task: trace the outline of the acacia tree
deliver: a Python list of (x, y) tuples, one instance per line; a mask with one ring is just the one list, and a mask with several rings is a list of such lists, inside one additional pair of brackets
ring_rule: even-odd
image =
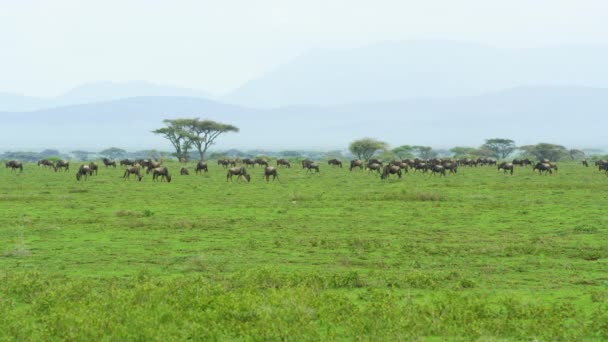
[(557, 161), (566, 156), (569, 156), (568, 150), (563, 146), (554, 144), (546, 143), (540, 143), (536, 145), (528, 145), (519, 147), (519, 150), (523, 151), (525, 155), (529, 155), (534, 157), (539, 160), (546, 159), (553, 161)]
[(179, 119), (173, 120), (167, 119), (162, 121), (168, 126), (152, 131), (155, 134), (161, 135), (171, 142), (175, 150), (175, 155), (178, 159), (182, 159), (184, 156), (184, 150), (189, 150), (188, 133), (184, 129), (184, 128), (189, 120), (185, 119)]
[(195, 119), (186, 119), (182, 128), (186, 133), (186, 138), (189, 143), (196, 148), (199, 153), (200, 160), (204, 160), (204, 156), (210, 146), (214, 144), (216, 139), (223, 133), (232, 132), (239, 132), (239, 128), (229, 124), (225, 124), (209, 120), (201, 120), (197, 118)]
[(412, 146), (406, 145), (402, 145), (391, 150), (391, 152), (395, 155), (400, 159), (411, 158), (413, 155), (412, 151), (413, 153), (414, 148)]
[(480, 149), (485, 149), (492, 152), (492, 157), (499, 159), (504, 159), (516, 149), (515, 143), (512, 139), (494, 138), (492, 139), (487, 139)]
[(376, 152), (386, 150), (388, 147), (387, 143), (377, 140), (370, 138), (365, 138), (353, 141), (349, 146), (349, 149), (352, 154), (357, 156), (357, 158), (363, 160), (367, 160), (371, 158)]

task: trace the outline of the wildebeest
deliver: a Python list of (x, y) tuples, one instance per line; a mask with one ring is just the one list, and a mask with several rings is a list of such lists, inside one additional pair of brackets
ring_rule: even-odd
[(219, 167), (220, 165), (223, 166), (225, 168), (230, 167), (228, 166), (233, 165), (233, 167), (236, 163), (235, 162), (225, 158), (226, 159), (219, 159), (217, 162)]
[(276, 168), (271, 166), (267, 166), (264, 171), (264, 177), (268, 183), (270, 176), (274, 177), (273, 178), (273, 182), (276, 179), (278, 179), (278, 173)]
[(102, 161), (106, 168), (110, 167), (108, 166), (114, 166), (112, 167), (116, 168), (116, 162), (117, 161), (106, 158), (103, 158)]
[(433, 165), (431, 168), (431, 176), (438, 174), (439, 174), (442, 176), (446, 176), (446, 170), (444, 166), (442, 165)]
[(83, 176), (86, 181), (88, 178), (88, 176), (92, 176), (93, 172), (93, 171), (90, 167), (90, 165), (81, 165), (78, 170), (76, 176), (77, 181), (80, 181)]
[[(149, 161), (147, 162), (147, 166), (146, 173), (148, 174), (154, 170), (154, 169), (159, 168), (160, 168), (162, 163), (160, 162), (153, 161)], [(143, 163), (142, 165), (144, 165)]]
[(153, 176), (152, 176), (154, 181), (160, 178), (160, 182), (167, 181), (169, 184), (171, 181), (171, 177), (170, 175), (167, 167), (157, 167), (152, 170)]
[(600, 163), (598, 167), (598, 170), (601, 171), (605, 171), (605, 172), (608, 176), (608, 163)]
[(187, 168), (183, 167), (182, 167), (180, 171), (180, 175), (189, 175), (189, 172)]
[(267, 161), (261, 158), (256, 158), (258, 159), (255, 159), (254, 163), (258, 165), (267, 167), (269, 166)]
[(59, 160), (55, 165), (54, 169), (56, 173), (59, 169), (64, 169), (64, 172), (69, 170), (69, 162), (65, 160)]
[(52, 161), (48, 159), (45, 159), (38, 161), (37, 165), (40, 166), (42, 165), (43, 166), (46, 168), (47, 167), (54, 168), (55, 165), (54, 165), (53, 161)]
[(247, 172), (246, 168), (244, 167), (233, 167), (229, 169), (228, 168), (227, 177), (227, 182), (228, 180), (232, 181), (232, 176), (237, 176), (237, 180), (238, 182), (241, 178), (245, 178), (249, 183), (250, 181), (250, 176)]
[(249, 158), (244, 158), (242, 161), (245, 166), (251, 166), (255, 167), (255, 163), (254, 160), (253, 160)]
[(534, 171), (538, 170), (539, 174), (539, 175), (543, 173), (544, 172), (546, 176), (547, 173), (552, 174), (552, 166), (548, 163), (543, 163), (539, 162), (534, 166), (533, 171)]
[[(388, 165), (386, 166), (385, 166), (381, 175), (381, 180), (387, 179), (390, 175), (395, 174), (400, 178), (402, 177), (402, 172), (400, 167), (398, 166), (392, 165)], [(377, 163), (373, 163), (378, 165), (380, 165)]]
[(203, 161), (199, 161), (195, 169), (195, 173), (197, 174), (203, 171), (206, 172), (208, 172), (208, 167), (207, 163)]
[(98, 173), (98, 164), (94, 162), (90, 162), (89, 167), (91, 171), (91, 176), (94, 171), (95, 175), (99, 174)]
[(581, 161), (582, 165), (586, 167), (589, 167), (589, 164), (587, 160), (585, 159)]
[(379, 165), (383, 166), (383, 162), (381, 160), (374, 158), (367, 160), (368, 164), (376, 163), (377, 164), (381, 164)]
[(319, 173), (320, 171), (319, 165), (313, 162), (305, 164), (305, 168), (307, 169), (306, 173), (310, 172), (312, 170), (316, 170), (316, 173)]
[(372, 163), (367, 165), (368, 174), (374, 171), (381, 173), (382, 167), (380, 164), (376, 163)]
[[(447, 162), (443, 164), (443, 165), (446, 170), (449, 170), (450, 173), (457, 173), (458, 167), (458, 166), (456, 162)], [(491, 161), (489, 161), (489, 163), (493, 162)], [(490, 165), (492, 164), (488, 164)]]
[(504, 173), (505, 173), (510, 170), (510, 174), (513, 175), (514, 169), (514, 164), (512, 163), (503, 162), (498, 164), (497, 169), (499, 172), (502, 168), (503, 172)]
[(136, 166), (131, 166), (125, 170), (125, 172), (123, 176), (124, 179), (130, 179), (130, 175), (132, 174), (136, 176), (138, 181), (141, 181), (143, 177), (141, 174), (140, 169), (140, 167)]
[(336, 159), (332, 159), (328, 161), (328, 165), (335, 166), (339, 166), (341, 168), (343, 167), (342, 162), (340, 160)]
[(16, 160), (12, 160), (5, 163), (5, 165), (6, 168), (11, 168), (11, 171), (15, 171), (15, 173), (17, 169), (20, 169), (20, 172), (23, 172), (23, 166), (22, 162)]
[(315, 162), (309, 159), (304, 159), (306, 160), (302, 160), (301, 163), (303, 169), (308, 167), (308, 165), (312, 164)]
[(129, 159), (124, 159), (120, 161), (120, 166), (133, 166), (135, 163), (136, 162)]
[(351, 160), (350, 165), (350, 169), (348, 170), (352, 171), (354, 167), (355, 168), (358, 167), (362, 170), (364, 166), (364, 162), (362, 160), (356, 159), (358, 160)]
[(277, 162), (277, 167), (282, 166), (289, 168), (291, 166), (289, 161), (285, 159), (278, 159)]

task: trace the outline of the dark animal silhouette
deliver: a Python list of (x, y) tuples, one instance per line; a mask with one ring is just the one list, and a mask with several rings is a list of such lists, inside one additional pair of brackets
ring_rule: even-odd
[(315, 170), (317, 174), (318, 172), (319, 174), (320, 170), (319, 165), (313, 162), (309, 163), (307, 163), (305, 167), (307, 169), (306, 173), (310, 172), (311, 170)]
[(136, 166), (131, 166), (125, 170), (125, 172), (123, 176), (124, 179), (130, 179), (130, 175), (135, 175), (138, 181), (141, 181), (143, 177), (141, 174), (140, 169), (140, 167)]
[(513, 175), (514, 169), (514, 164), (512, 163), (503, 162), (497, 165), (497, 169), (498, 171), (503, 170), (504, 174), (505, 173), (509, 171), (511, 175)]
[[(399, 177), (397, 178), (402, 178), (402, 172), (400, 167), (395, 165), (389, 165), (385, 166), (382, 172), (381, 176), (381, 180), (388, 179), (390, 175), (396, 175)], [(378, 163), (373, 163), (376, 164)]]
[(59, 160), (55, 165), (54, 169), (56, 173), (59, 169), (64, 169), (64, 173), (65, 172), (69, 170), (69, 162), (65, 160)]
[(89, 176), (92, 176), (93, 172), (93, 171), (90, 167), (90, 165), (81, 165), (78, 170), (76, 174), (76, 177), (77, 181), (80, 181), (84, 176), (84, 180), (87, 180)]
[(548, 163), (543, 163), (539, 162), (534, 166), (533, 171), (537, 171), (538, 170), (540, 176), (544, 171), (545, 175), (553, 173), (551, 165)]
[(91, 176), (94, 171), (95, 175), (98, 175), (98, 168), (99, 168), (97, 163), (93, 162), (90, 162), (89, 166), (91, 170)]
[(48, 159), (45, 159), (38, 161), (37, 165), (39, 166), (43, 165), (42, 166), (46, 168), (47, 167), (54, 168), (55, 165), (54, 165), (53, 161), (52, 161)]
[(350, 166), (349, 170), (352, 171), (354, 167), (355, 168), (357, 167), (361, 170), (363, 170), (364, 164), (365, 163), (361, 160), (351, 160), (350, 165)]
[(258, 165), (268, 167), (269, 165), (267, 161), (263, 159), (259, 158), (257, 159), (255, 159), (254, 163)]
[(145, 167), (144, 164), (148, 164), (147, 165), (146, 173), (148, 174), (157, 168), (160, 168), (162, 164), (161, 162), (151, 161), (144, 162), (145, 163), (141, 165)]
[(167, 167), (157, 167), (152, 170), (153, 176), (153, 180), (156, 181), (159, 177), (161, 182), (165, 181), (169, 183), (171, 182), (171, 177), (170, 175)]
[(372, 163), (367, 165), (368, 174), (374, 171), (381, 173), (382, 169), (382, 167), (380, 164), (376, 163)]
[(116, 168), (116, 162), (115, 160), (111, 160), (107, 158), (103, 158), (102, 161), (106, 168), (110, 167), (111, 166), (115, 168)]
[(335, 166), (339, 166), (341, 168), (343, 167), (342, 162), (340, 160), (336, 159), (332, 159), (328, 161), (328, 165)]
[(289, 161), (285, 159), (278, 159), (277, 162), (277, 167), (279, 166), (283, 166), (289, 168), (291, 167), (289, 166), (291, 166)]
[(20, 172), (23, 172), (23, 166), (22, 162), (16, 160), (12, 160), (5, 163), (6, 168), (11, 168), (11, 172), (14, 171), (16, 172), (17, 168), (18, 170), (19, 168)]
[(202, 172), (203, 171), (207, 173), (208, 171), (208, 167), (207, 163), (203, 161), (199, 161), (195, 169), (195, 173), (197, 174)]
[(309, 165), (315, 163), (311, 160), (307, 159), (303, 160), (302, 160), (301, 164), (303, 169), (307, 168), (308, 166)]
[(187, 168), (183, 167), (182, 167), (180, 171), (180, 175), (189, 175), (189, 172)]
[(278, 173), (276, 168), (271, 166), (267, 166), (265, 169), (264, 173), (264, 177), (268, 183), (270, 176), (274, 177), (273, 178), (273, 182), (276, 179), (278, 179)]
[(431, 176), (438, 174), (439, 174), (442, 176), (446, 176), (446, 170), (444, 166), (440, 165), (433, 165), (431, 168)]
[(254, 160), (250, 159), (251, 158), (246, 158), (242, 160), (242, 161), (245, 166), (250, 166), (255, 167), (255, 164)]
[(582, 160), (582, 162), (581, 162), (583, 166), (588, 167), (589, 167), (589, 164), (587, 160), (585, 159), (586, 160)]
[(124, 159), (120, 161), (120, 166), (133, 166), (135, 163), (136, 162), (128, 159)]
[(228, 180), (232, 181), (232, 176), (237, 176), (237, 180), (238, 182), (241, 178), (245, 178), (249, 183), (250, 181), (250, 176), (247, 172), (246, 168), (244, 167), (233, 167), (229, 169), (228, 168), (227, 177), (227, 182)]

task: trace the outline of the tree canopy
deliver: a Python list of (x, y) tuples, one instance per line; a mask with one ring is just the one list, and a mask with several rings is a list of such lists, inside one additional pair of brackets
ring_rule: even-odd
[(498, 138), (491, 139), (487, 139), (481, 148), (491, 152), (491, 156), (498, 159), (503, 159), (516, 150), (516, 146), (514, 141), (510, 139)]
[(116, 147), (112, 147), (107, 149), (106, 149), (99, 152), (99, 154), (106, 157), (111, 159), (115, 159), (121, 157), (127, 152), (123, 149), (121, 149)]
[(376, 152), (382, 151), (387, 149), (388, 147), (387, 143), (375, 139), (369, 138), (365, 138), (353, 141), (349, 146), (349, 151), (359, 159), (365, 160), (369, 160)]
[(519, 148), (524, 154), (535, 158), (539, 160), (546, 159), (553, 161), (558, 161), (562, 158), (569, 156), (568, 150), (563, 146), (554, 144), (546, 143), (540, 143), (536, 145), (532, 145), (520, 146)]

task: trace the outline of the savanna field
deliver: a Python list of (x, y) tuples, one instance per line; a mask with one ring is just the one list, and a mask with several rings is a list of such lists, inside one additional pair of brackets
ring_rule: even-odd
[(264, 182), (261, 168), (250, 169), (251, 182), (226, 182), (226, 171), (212, 162), (208, 174), (194, 175), (194, 163), (189, 164), (190, 176), (179, 176), (179, 163), (167, 163), (174, 179), (169, 183), (153, 182), (150, 174), (142, 182), (122, 180), (123, 169), (100, 167), (99, 175), (77, 183), (75, 162), (66, 174), (27, 163), (22, 174), (0, 169), (0, 340), (256, 340), (544, 340), (608, 340), (608, 177), (593, 167), (586, 168), (577, 163), (560, 163), (558, 175), (539, 176), (529, 168), (517, 167), (513, 176), (496, 171), (496, 167), (460, 168), (458, 174), (441, 177), (411, 172), (403, 177), (381, 181), (379, 175), (322, 165), (320, 174), (306, 173), (300, 166), (279, 170), (280, 181)]

